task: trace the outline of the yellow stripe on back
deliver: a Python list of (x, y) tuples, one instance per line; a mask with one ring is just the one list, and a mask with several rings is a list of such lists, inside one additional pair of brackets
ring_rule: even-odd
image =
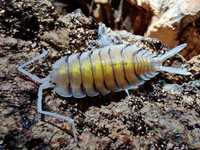
[(104, 82), (103, 71), (101, 62), (99, 54), (99, 49), (94, 51), (92, 52), (94, 53), (92, 53), (90, 58), (92, 63), (92, 68), (94, 80), (95, 86), (98, 91), (103, 95), (105, 95), (109, 93), (109, 92), (105, 87)]
[(122, 53), (123, 58), (124, 62), (124, 69), (126, 77), (127, 81), (128, 79), (129, 84), (133, 84), (132, 85), (136, 84), (140, 82), (136, 76), (135, 71), (136, 68), (137, 70), (137, 65), (134, 59), (134, 56), (138, 49), (136, 49), (135, 45), (134, 47), (132, 46), (128, 46), (130, 47), (125, 48)]
[(114, 48), (110, 51), (110, 55), (112, 60), (112, 64), (115, 77), (117, 84), (119, 87), (120, 88), (124, 89), (125, 88), (128, 86), (128, 82), (126, 81), (125, 74), (123, 66), (123, 61), (122, 54), (121, 54), (124, 47), (124, 45), (120, 45), (120, 46)]
[(115, 83), (113, 71), (111, 57), (110, 59), (109, 50), (110, 52), (109, 48), (105, 48), (107, 49), (101, 49), (100, 52), (100, 56), (103, 69), (104, 80), (106, 85), (107, 89), (114, 91), (117, 87), (116, 83)]
[(92, 96), (90, 97), (98, 95), (98, 91), (97, 93), (94, 87), (94, 80), (92, 70), (92, 66), (90, 60), (90, 52), (84, 52), (80, 57), (81, 66), (81, 70), (82, 78), (83, 86), (88, 96)]
[(76, 98), (80, 98), (85, 97), (85, 95), (82, 90), (81, 83), (82, 83), (81, 74), (80, 66), (78, 56), (80, 55), (78, 54), (72, 54), (71, 57), (70, 55), (68, 60), (69, 66), (69, 71), (70, 83), (72, 84), (70, 84), (72, 92), (72, 95)]

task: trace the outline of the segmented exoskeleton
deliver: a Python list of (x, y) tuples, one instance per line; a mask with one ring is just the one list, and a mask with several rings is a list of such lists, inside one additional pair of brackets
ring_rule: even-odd
[(42, 90), (49, 88), (54, 88), (55, 92), (60, 95), (64, 97), (69, 97), (82, 98), (86, 96), (94, 97), (100, 94), (105, 95), (112, 91), (116, 92), (119, 91), (124, 90), (128, 93), (128, 89), (134, 89), (148, 80), (154, 77), (158, 72), (163, 71), (184, 75), (188, 75), (190, 73), (184, 68), (177, 68), (162, 66), (162, 63), (167, 59), (173, 56), (186, 47), (186, 44), (179, 45), (175, 48), (170, 50), (162, 55), (157, 55), (157, 54), (138, 47), (134, 45), (130, 45), (120, 44), (121, 45), (108, 46), (90, 51), (85, 52), (81, 53), (77, 53), (67, 56), (61, 58), (53, 65), (53, 69), (47, 77), (43, 79), (40, 79), (36, 76), (31, 74), (24, 69), (24, 67), (36, 60), (40, 59), (40, 58), (45, 56), (48, 52), (44, 52), (43, 54), (19, 67), (19, 71), (20, 71), (27, 75), (34, 80), (41, 83), (38, 94), (38, 110), (40, 113), (64, 119), (69, 122), (73, 124), (73, 120), (71, 118), (54, 113), (49, 112), (42, 110)]
[[(64, 97), (69, 97), (82, 98), (86, 96), (94, 97), (100, 94), (105, 95), (112, 91), (116, 92), (117, 91), (132, 89), (136, 88), (147, 80), (151, 79), (153, 77), (160, 71), (164, 71), (171, 72), (179, 74), (185, 74), (188, 72), (184, 69), (176, 69), (169, 67), (163, 67), (162, 62), (173, 55), (174, 55), (174, 51), (170, 51), (162, 56), (158, 56), (144, 49), (141, 49), (133, 45), (126, 45), (122, 44), (122, 45), (109, 46), (91, 51), (80, 53), (76, 53), (62, 58), (55, 63), (53, 67), (53, 70), (50, 74), (50, 81), (55, 84), (55, 91), (60, 95)], [(185, 44), (176, 48), (175, 50), (179, 50), (186, 46)]]

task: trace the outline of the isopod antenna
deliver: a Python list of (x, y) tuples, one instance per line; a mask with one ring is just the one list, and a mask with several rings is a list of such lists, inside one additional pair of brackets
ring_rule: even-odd
[(77, 132), (74, 124), (74, 120), (71, 118), (70, 117), (61, 115), (57, 113), (46, 111), (42, 109), (43, 104), (42, 100), (43, 96), (43, 90), (47, 89), (52, 88), (55, 86), (54, 84), (50, 83), (50, 78), (49, 74), (48, 76), (44, 78), (40, 78), (37, 76), (31, 73), (24, 69), (27, 67), (27, 66), (35, 62), (40, 60), (48, 55), (48, 51), (47, 51), (43, 49), (43, 53), (35, 57), (29, 61), (23, 64), (18, 67), (18, 71), (29, 77), (32, 80), (41, 84), (39, 88), (38, 94), (37, 105), (37, 111), (42, 114), (45, 115), (50, 116), (61, 119), (68, 122), (72, 127), (73, 137), (74, 135), (74, 139), (77, 143)]
[(43, 94), (43, 90), (50, 88), (52, 88), (56, 85), (49, 83), (49, 80), (48, 79), (44, 81), (40, 86), (38, 92), (37, 107), (37, 111), (42, 114), (45, 115), (53, 117), (60, 119), (61, 119), (67, 122), (71, 125), (72, 129), (72, 133), (74, 137), (75, 142), (77, 142), (78, 141), (77, 136), (77, 131), (75, 127), (74, 120), (70, 117), (62, 115), (59, 114), (55, 112), (51, 112), (43, 110), (42, 108), (43, 102), (42, 103)]
[(42, 54), (41, 54), (37, 56), (36, 56), (29, 61), (23, 64), (18, 67), (18, 71), (27, 76), (32, 80), (39, 83), (43, 83), (46, 79), (47, 78), (42, 78), (42, 79), (35, 75), (27, 71), (25, 68), (29, 65), (35, 62), (36, 61), (38, 61), (45, 57), (47, 57), (48, 53), (48, 51), (47, 51), (43, 49), (43, 50)]

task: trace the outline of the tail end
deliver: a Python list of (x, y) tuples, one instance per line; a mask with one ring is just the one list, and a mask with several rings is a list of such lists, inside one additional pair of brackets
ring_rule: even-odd
[(181, 51), (188, 46), (187, 45), (186, 43), (183, 44), (179, 45), (176, 47), (170, 50), (163, 55), (159, 57), (155, 58), (158, 60), (156, 61), (163, 62), (169, 58), (173, 57), (175, 55)]
[(161, 71), (175, 74), (184, 75), (191, 75), (191, 73), (185, 68), (180, 68), (165, 66), (162, 65), (163, 62), (169, 58), (173, 57), (175, 55), (185, 48), (186, 46), (187, 48), (187, 44), (185, 43), (180, 45), (179, 45), (176, 47), (170, 50), (163, 55), (155, 58), (155, 63), (156, 69), (157, 71)]
[(179, 68), (171, 67), (163, 66), (159, 66), (158, 69), (158, 71), (162, 71), (175, 74), (183, 75), (187, 76), (192, 74), (185, 68)]

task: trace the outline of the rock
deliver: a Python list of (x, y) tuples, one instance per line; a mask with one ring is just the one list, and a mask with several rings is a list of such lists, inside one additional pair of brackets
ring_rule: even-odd
[(53, 21), (55, 21), (57, 16), (52, 5), (48, 0), (40, 1), (39, 2), (34, 0), (26, 0), (20, 1), (12, 0), (10, 1), (6, 1), (5, 3), (4, 12), (0, 14), (0, 31), (5, 34), (10, 35), (16, 38), (19, 38), (23, 40), (33, 40), (37, 35), (38, 34), (42, 32), (44, 28), (46, 29), (50, 29), (55, 26)]
[(49, 44), (45, 46), (56, 48), (59, 52), (61, 50), (65, 51), (74, 52), (86, 51), (86, 48), (89, 47), (91, 41), (96, 39), (97, 37), (97, 24), (92, 18), (88, 18), (80, 12), (74, 12), (74, 13), (63, 16), (61, 16), (58, 20), (58, 24), (61, 24), (59, 29), (56, 29), (49, 32), (50, 31), (45, 32), (44, 35), (41, 36), (41, 40)]
[(180, 95), (183, 91), (182, 87), (180, 85), (174, 84), (166, 84), (165, 86), (164, 84), (163, 90), (171, 94), (176, 94)]
[(200, 8), (200, 0), (166, 0), (162, 1), (152, 0), (137, 0), (138, 5), (142, 7), (146, 7), (147, 4), (152, 10), (154, 14), (152, 18), (151, 24), (150, 24), (146, 33), (145, 34), (146, 36), (151, 37), (157, 38), (170, 47), (173, 47), (179, 43), (188, 43), (188, 48), (182, 52), (183, 56), (184, 56), (188, 59), (189, 59), (193, 56), (200, 53), (200, 49), (199, 48), (200, 46), (198, 41), (200, 40), (199, 32), (199, 28)]

